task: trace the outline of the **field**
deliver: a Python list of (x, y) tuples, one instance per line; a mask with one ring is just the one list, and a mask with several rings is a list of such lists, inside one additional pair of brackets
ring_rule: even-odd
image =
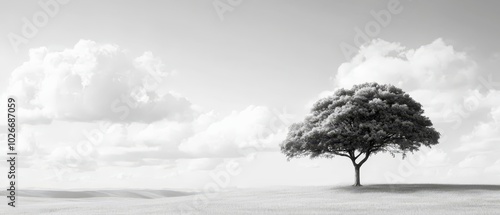
[(62, 214), (66, 215), (79, 214), (223, 214), (231, 215), (242, 214), (256, 214), (260, 215), (273, 214), (287, 215), (292, 214), (438, 214), (500, 214), (500, 185), (454, 185), (410, 184), (408, 185), (369, 185), (361, 187), (342, 186), (336, 187), (291, 187), (247, 189), (234, 189), (208, 195), (201, 193), (195, 193), (174, 191), (146, 190), (76, 191), (25, 191), (20, 193), (19, 202), (16, 208), (7, 207), (6, 203), (0, 207), (0, 214)]

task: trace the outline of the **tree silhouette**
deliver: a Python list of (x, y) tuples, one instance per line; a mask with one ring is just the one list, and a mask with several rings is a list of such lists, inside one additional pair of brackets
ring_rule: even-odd
[(360, 168), (370, 156), (379, 152), (390, 152), (393, 156), (397, 153), (402, 153), (404, 159), (407, 152), (417, 151), (423, 145), (429, 147), (438, 143), (440, 135), (433, 127), (432, 122), (423, 113), (422, 105), (417, 102), (401, 89), (391, 85), (382, 85), (375, 83), (367, 83), (356, 85), (351, 89), (339, 89), (334, 94), (315, 103), (310, 113), (303, 122), (293, 124), (290, 128), (286, 139), (281, 145), (281, 150), (289, 159), (297, 157), (308, 156), (312, 158), (321, 157), (330, 158), (336, 156), (341, 156), (349, 158), (354, 166), (355, 172), (355, 181), (354, 186), (360, 186)]

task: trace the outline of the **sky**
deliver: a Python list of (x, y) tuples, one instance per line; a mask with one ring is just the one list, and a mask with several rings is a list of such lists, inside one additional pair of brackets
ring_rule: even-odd
[[(362, 168), (361, 183), (439, 183), (494, 184), (500, 180), (500, 76), (497, 71), (500, 64), (500, 34), (498, 1), (444, 1), (329, 1), (325, 0), (305, 1), (222, 0), (192, 1), (117, 1), (50, 0), (30, 1), (3, 1), (0, 10), (0, 69), (0, 112), (5, 113), (7, 97), (16, 96), (19, 113), (19, 183), (26, 189), (117, 189), (130, 188), (201, 189), (213, 181), (225, 187), (310, 186), (351, 184), (355, 171), (347, 158), (287, 160), (279, 149), (290, 125), (304, 119), (314, 102), (340, 89), (366, 82), (392, 84), (403, 89), (419, 102), (442, 136), (439, 144), (431, 149), (426, 148), (404, 159), (386, 154), (376, 154)], [(6, 133), (2, 130), (0, 143), (6, 146)], [(0, 154), (5, 155), (7, 147), (0, 147)], [(0, 124), (4, 129), (7, 121), (4, 117)]]

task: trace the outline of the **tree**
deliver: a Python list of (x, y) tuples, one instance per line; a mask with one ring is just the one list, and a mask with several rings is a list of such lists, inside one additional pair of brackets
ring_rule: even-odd
[(367, 83), (356, 85), (351, 89), (339, 89), (331, 96), (321, 99), (315, 103), (310, 113), (303, 122), (293, 124), (289, 129), (288, 135), (280, 147), (289, 160), (296, 157), (308, 156), (312, 158), (321, 157), (331, 158), (335, 156), (347, 157), (351, 160), (355, 170), (355, 182), (353, 186), (360, 186), (360, 168), (370, 156), (380, 152), (389, 152), (395, 157), (395, 153), (401, 153), (405, 157), (407, 152), (417, 151), (423, 145), (429, 147), (438, 143), (440, 135), (433, 127), (432, 122), (425, 116), (421, 105), (402, 90), (392, 85), (382, 85), (375, 83)]

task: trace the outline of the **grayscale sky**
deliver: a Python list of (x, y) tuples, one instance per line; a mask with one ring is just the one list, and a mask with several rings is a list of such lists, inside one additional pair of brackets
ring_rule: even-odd
[[(2, 1), (0, 8), (0, 69), (0, 92), (2, 105), (10, 94), (17, 97), (20, 117), (20, 183), (22, 187), (43, 189), (140, 188), (193, 188), (202, 187), (229, 164), (237, 164), (241, 171), (231, 179), (230, 186), (245, 187), (284, 185), (350, 184), (354, 170), (346, 158), (287, 160), (279, 151), (279, 143), (284, 139), (288, 126), (303, 119), (314, 102), (339, 88), (370, 81), (397, 85), (420, 102), (443, 137), (437, 146), (409, 156), (406, 160), (386, 154), (376, 154), (363, 167), (363, 183), (497, 183), (500, 179), (500, 52), (499, 1), (353, 1), (245, 0), (233, 5), (224, 0), (141, 1), (51, 0), (29, 1)], [(6, 144), (5, 133), (1, 133), (0, 145)], [(6, 147), (0, 147), (0, 154), (5, 155)], [(1, 120), (0, 125), (5, 126), (7, 120)], [(0, 113), (7, 112), (3, 104)]]

